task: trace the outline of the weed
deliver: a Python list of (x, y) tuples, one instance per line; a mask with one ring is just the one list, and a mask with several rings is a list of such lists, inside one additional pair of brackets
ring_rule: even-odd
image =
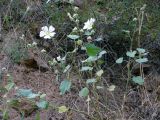
[(21, 40), (16, 40), (16, 42), (12, 44), (9, 48), (5, 49), (5, 51), (10, 58), (12, 62), (13, 61), (15, 63), (19, 63), (22, 61), (20, 60), (27, 59), (28, 58), (28, 54), (27, 47), (25, 48), (24, 42)]

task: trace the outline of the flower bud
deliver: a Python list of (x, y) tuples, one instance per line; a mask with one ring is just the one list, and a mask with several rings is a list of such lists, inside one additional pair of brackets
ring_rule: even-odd
[(77, 45), (82, 45), (83, 41), (82, 40), (78, 40), (77, 43)]
[(144, 11), (147, 5), (145, 3), (142, 8), (139, 10)]
[(78, 23), (79, 23), (79, 20), (77, 18), (75, 22)]
[(87, 39), (88, 42), (91, 42), (92, 41), (92, 37), (90, 36), (88, 36)]
[(137, 21), (137, 18), (133, 18), (133, 21)]
[(42, 49), (41, 52), (42, 53), (46, 53), (46, 50)]
[(79, 9), (78, 7), (74, 7), (73, 9), (76, 13)]
[(76, 32), (77, 32), (78, 28), (76, 27), (75, 26), (73, 30), (71, 31)]

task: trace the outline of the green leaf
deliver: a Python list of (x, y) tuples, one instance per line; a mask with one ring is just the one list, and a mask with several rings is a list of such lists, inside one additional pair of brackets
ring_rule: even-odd
[(143, 85), (144, 81), (144, 79), (140, 76), (134, 76), (132, 79), (134, 82), (140, 85)]
[(49, 104), (47, 101), (43, 100), (44, 101), (37, 102), (36, 104), (39, 108), (43, 109), (47, 109)]
[(58, 112), (61, 113), (67, 112), (69, 109), (65, 106), (60, 106), (62, 107), (58, 107)]
[(98, 57), (96, 56), (89, 56), (86, 60), (82, 61), (82, 63), (87, 62), (92, 62), (98, 60)]
[(29, 99), (31, 99), (35, 98), (39, 96), (39, 94), (37, 94), (33, 93), (31, 89), (20, 89), (17, 91), (19, 96), (26, 97)]
[(145, 53), (146, 52), (145, 49), (141, 48), (137, 48), (137, 51), (140, 53)]
[(88, 56), (94, 56), (98, 55), (99, 52), (101, 52), (101, 48), (98, 47), (93, 44), (89, 43), (85, 45), (87, 52)]
[(102, 57), (103, 55), (107, 53), (104, 49), (103, 51), (100, 52), (98, 56), (98, 59)]
[(81, 36), (75, 35), (68, 35), (67, 37), (73, 40), (75, 40), (79, 38)]
[(107, 52), (103, 50), (104, 51), (102, 51), (97, 55), (99, 56), (90, 56), (85, 60), (81, 62), (93, 62), (99, 59), (105, 54), (107, 53)]
[(91, 78), (93, 79), (89, 79), (85, 82), (88, 84), (97, 82), (95, 78)]
[(5, 86), (5, 87), (8, 91), (12, 89), (13, 88), (15, 84), (12, 82), (10, 82), (10, 83)]
[(84, 34), (88, 36), (90, 36), (94, 34), (96, 32), (93, 30), (91, 31), (85, 31), (85, 33)]
[(70, 90), (71, 85), (71, 81), (67, 80), (65, 80), (61, 82), (60, 87), (60, 94), (65, 94), (65, 92)]
[(118, 64), (121, 64), (123, 61), (123, 57), (120, 57), (120, 58), (116, 60), (117, 65)]
[(96, 41), (103, 41), (103, 38), (101, 37), (99, 37), (94, 40)]
[(93, 70), (93, 67), (85, 66), (83, 67), (82, 67), (80, 71), (89, 71)]
[(19, 96), (28, 97), (31, 93), (32, 95), (32, 90), (30, 89), (19, 89), (17, 92)]
[(129, 51), (125, 54), (129, 57), (134, 58), (137, 52), (135, 51)]
[(88, 96), (89, 92), (88, 88), (87, 87), (83, 88), (79, 93), (80, 98), (81, 97), (85, 97)]
[(144, 63), (148, 61), (148, 59), (146, 58), (139, 58), (141, 59), (136, 59), (136, 62), (140, 63)]
[(32, 93), (27, 96), (28, 99), (32, 99), (38, 97), (40, 95), (38, 94)]

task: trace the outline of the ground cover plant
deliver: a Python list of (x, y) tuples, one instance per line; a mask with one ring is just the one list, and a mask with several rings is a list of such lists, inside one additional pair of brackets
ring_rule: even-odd
[(0, 119), (5, 120), (156, 120), (160, 119), (160, 11), (160, 2), (156, 0), (69, 0), (1, 0), (0, 3), (0, 83)]

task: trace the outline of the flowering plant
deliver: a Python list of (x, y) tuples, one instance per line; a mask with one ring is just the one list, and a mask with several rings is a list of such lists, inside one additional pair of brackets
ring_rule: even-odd
[(92, 29), (95, 22), (95, 19), (94, 18), (90, 18), (87, 22), (84, 23), (84, 25), (83, 29), (86, 30), (91, 30)]
[(44, 26), (43, 28), (42, 26), (40, 33), (40, 37), (43, 37), (45, 39), (50, 39), (55, 36), (56, 32), (55, 34), (55, 28), (52, 26), (46, 27), (48, 26)]

